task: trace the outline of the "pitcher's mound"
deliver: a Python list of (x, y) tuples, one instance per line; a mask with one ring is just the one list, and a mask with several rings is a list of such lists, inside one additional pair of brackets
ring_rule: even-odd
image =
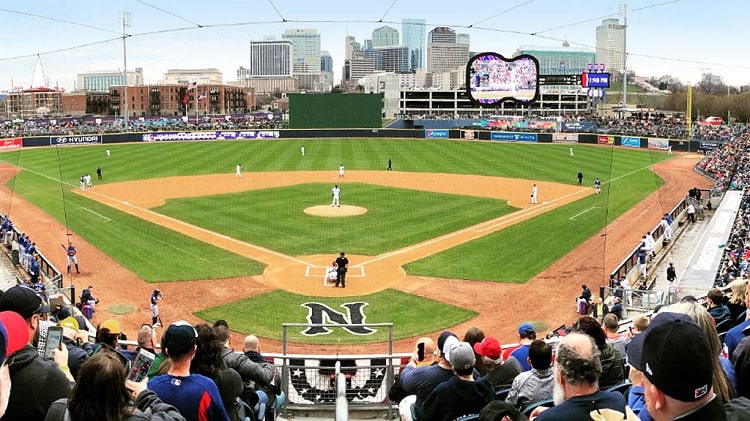
[(315, 216), (326, 217), (340, 217), (361, 215), (366, 213), (368, 209), (359, 206), (343, 205), (339, 207), (332, 207), (330, 206), (323, 205), (319, 206), (315, 206), (309, 207), (304, 210), (304, 213)]

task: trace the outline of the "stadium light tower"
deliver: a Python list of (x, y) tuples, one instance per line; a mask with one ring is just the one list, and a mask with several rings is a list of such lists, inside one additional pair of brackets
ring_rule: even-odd
[(131, 12), (123, 12), (122, 17), (122, 30), (123, 50), (124, 70), (123, 68), (124, 81), (123, 104), (123, 114), (124, 118), (125, 130), (127, 130), (128, 126), (128, 86), (127, 63), (127, 59), (126, 40), (129, 35), (126, 32), (126, 28), (129, 28), (131, 23)]

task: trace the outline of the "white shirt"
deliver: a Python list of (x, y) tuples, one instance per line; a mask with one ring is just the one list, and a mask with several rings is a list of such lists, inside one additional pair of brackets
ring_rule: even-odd
[(334, 198), (335, 197), (339, 197), (340, 193), (340, 188), (336, 187), (333, 187), (331, 191)]
[(535, 196), (537, 195), (538, 191), (538, 190), (537, 186), (534, 186), (532, 190), (532, 194)]

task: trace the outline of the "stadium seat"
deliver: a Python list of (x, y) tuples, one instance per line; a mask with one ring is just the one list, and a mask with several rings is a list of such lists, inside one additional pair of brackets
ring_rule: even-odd
[(616, 392), (620, 393), (627, 399), (628, 394), (630, 389), (632, 385), (630, 381), (626, 380), (622, 382), (622, 383), (608, 387), (605, 391), (610, 392)]
[(500, 388), (497, 388), (495, 391), (496, 399), (504, 401), (507, 397), (511, 389), (511, 387), (504, 387)]
[(734, 323), (735, 326), (741, 324), (742, 322), (746, 320), (747, 309), (744, 311), (739, 315), (735, 318)]
[(533, 410), (540, 406), (547, 406), (551, 407), (555, 405), (552, 399), (537, 401), (531, 402), (527, 404), (521, 409), (521, 413), (522, 413), (527, 417), (529, 417)]
[(721, 322), (716, 324), (716, 329), (719, 334), (720, 335), (727, 332), (731, 329), (733, 325), (733, 321), (731, 319), (727, 318)]
[(479, 416), (479, 414), (467, 414), (469, 415), (464, 415), (453, 420), (456, 421), (474, 421), (478, 420)]

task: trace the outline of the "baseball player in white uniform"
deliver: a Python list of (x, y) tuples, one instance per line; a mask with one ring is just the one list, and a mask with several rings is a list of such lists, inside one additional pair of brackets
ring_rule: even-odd
[(344, 176), (345, 168), (343, 164), (340, 164), (339, 171), (339, 178), (343, 178)]
[(340, 207), (339, 198), (340, 200), (340, 188), (336, 185), (335, 184), (331, 191), (332, 198), (332, 202), (331, 207)]
[(537, 204), (538, 190), (538, 188), (536, 184), (534, 184), (532, 189), (531, 198), (531, 204)]
[(242, 176), (242, 169), (241, 164), (237, 164), (236, 167), (236, 178), (241, 178)]

